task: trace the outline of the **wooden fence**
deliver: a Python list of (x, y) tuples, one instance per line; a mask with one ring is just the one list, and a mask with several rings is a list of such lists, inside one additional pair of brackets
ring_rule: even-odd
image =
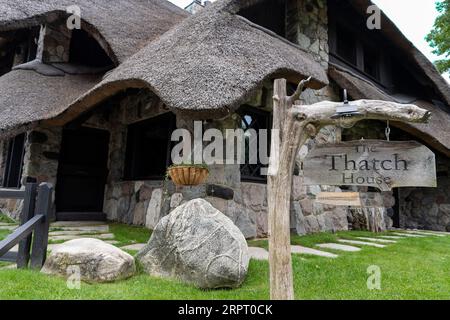
[[(0, 242), (0, 260), (7, 261), (16, 262), (18, 268), (28, 268), (29, 266), (33, 269), (40, 269), (43, 265), (46, 258), (48, 241), (49, 221), (53, 191), (53, 186), (48, 183), (43, 183), (38, 186), (36, 183), (30, 183), (25, 185), (25, 190), (5, 189), (0, 189), (0, 199), (23, 199), (23, 207), (20, 220), (20, 226), (11, 234), (7, 238)], [(19, 243), (19, 248), (17, 254), (9, 251)]]

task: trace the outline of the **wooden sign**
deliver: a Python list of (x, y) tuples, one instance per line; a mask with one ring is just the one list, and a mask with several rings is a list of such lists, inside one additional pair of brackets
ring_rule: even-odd
[(375, 187), (383, 191), (389, 191), (397, 187), (437, 187), (435, 156), (431, 150), (415, 141), (399, 142), (392, 142), (377, 140), (363, 140), (318, 146), (310, 152), (304, 162), (303, 168), (305, 185), (331, 185), (335, 186), (346, 185), (366, 186)]
[(329, 205), (340, 206), (350, 206), (361, 207), (362, 205), (359, 192), (320, 192), (316, 197), (316, 202), (323, 204)]

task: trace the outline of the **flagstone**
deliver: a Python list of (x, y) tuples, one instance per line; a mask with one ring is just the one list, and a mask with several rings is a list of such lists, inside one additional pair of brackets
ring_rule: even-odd
[(397, 240), (406, 239), (406, 237), (400, 236), (379, 236), (380, 238), (389, 239), (393, 239)]
[(53, 222), (50, 226), (55, 228), (64, 227), (80, 227), (93, 226), (106, 225), (105, 221), (58, 221), (57, 222)]
[(397, 243), (397, 241), (384, 239), (377, 238), (361, 237), (357, 237), (357, 239), (369, 241), (384, 243)]
[(49, 239), (51, 241), (61, 241), (61, 240), (65, 241), (83, 238), (91, 238), (105, 240), (113, 240), (114, 238), (114, 234), (99, 234), (95, 235), (85, 235), (87, 236), (68, 235), (50, 236)]
[(7, 230), (11, 231), (16, 229), (19, 226), (15, 225), (3, 225), (5, 226), (0, 226), (0, 230)]
[(260, 260), (268, 260), (269, 258), (269, 253), (266, 249), (257, 247), (249, 247), (248, 250), (249, 255), (251, 259)]
[(91, 230), (65, 230), (63, 231), (53, 231), (49, 232), (49, 236), (71, 235), (89, 235), (94, 234), (92, 235), (99, 234), (103, 234), (108, 232), (95, 231)]
[(361, 250), (360, 248), (352, 246), (334, 243), (324, 243), (322, 244), (317, 244), (318, 247), (323, 248), (337, 250), (349, 252), (356, 252)]
[(146, 243), (135, 243), (137, 244), (133, 244), (120, 247), (123, 250), (133, 250), (138, 251), (145, 247), (146, 245)]
[(312, 255), (330, 258), (336, 258), (339, 256), (338, 255), (331, 253), (314, 249), (306, 247), (298, 246), (291, 246), (291, 252), (295, 254), (299, 254)]
[(422, 238), (426, 236), (418, 235), (410, 234), (406, 233), (394, 232), (396, 233), (391, 233), (398, 236), (400, 236), (414, 238)]
[(427, 236), (431, 236), (444, 237), (447, 235), (435, 233), (423, 231), (419, 231), (407, 230), (403, 232), (420, 235)]
[(102, 232), (106, 233), (109, 232), (109, 226), (107, 225), (100, 225), (96, 226), (89, 226), (69, 227), (51, 227), (50, 230), (51, 232), (62, 231), (72, 231), (91, 232)]
[(371, 242), (366, 242), (354, 240), (341, 239), (337, 240), (342, 243), (352, 244), (357, 245), (366, 246), (370, 246), (380, 248), (384, 248), (386, 245), (379, 244)]

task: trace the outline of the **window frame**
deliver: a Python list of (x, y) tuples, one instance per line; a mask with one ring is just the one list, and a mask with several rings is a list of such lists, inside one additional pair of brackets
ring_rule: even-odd
[(146, 129), (149, 126), (157, 122), (164, 121), (163, 118), (167, 118), (169, 124), (167, 127), (168, 138), (166, 146), (167, 151), (166, 156), (166, 168), (172, 164), (171, 157), (171, 152), (173, 144), (171, 137), (172, 133), (176, 128), (176, 115), (170, 112), (161, 114), (154, 117), (136, 122), (128, 125), (127, 130), (125, 160), (123, 174), (123, 181), (141, 181), (145, 180), (152, 181), (157, 181), (164, 180), (165, 174), (157, 175), (141, 175), (137, 174), (138, 170), (136, 160), (139, 155), (138, 155), (137, 151), (139, 143), (138, 139)]
[[(272, 113), (266, 110), (257, 107), (253, 107), (248, 105), (243, 105), (235, 112), (240, 116), (241, 122), (244, 117), (244, 113), (251, 113), (256, 114), (260, 116), (264, 116), (268, 131), (269, 135), (267, 143), (268, 143), (268, 149), (270, 155), (270, 149), (271, 143), (270, 134), (272, 127), (273, 120)], [(267, 176), (251, 176), (243, 175), (243, 167), (249, 165), (245, 164), (240, 164), (240, 170), (241, 182), (257, 183), (261, 183), (263, 184), (267, 183)], [(256, 166), (260, 169), (265, 167), (259, 163), (259, 136), (258, 138), (258, 148), (257, 146), (258, 154), (258, 163)]]
[[(9, 140), (6, 153), (6, 157), (4, 170), (2, 183), (2, 187), (7, 188), (16, 189), (20, 189), (22, 185), (22, 178), (25, 152), (26, 134), (22, 133)], [(10, 180), (13, 179), (12, 175), (13, 173), (17, 176), (14, 181)]]

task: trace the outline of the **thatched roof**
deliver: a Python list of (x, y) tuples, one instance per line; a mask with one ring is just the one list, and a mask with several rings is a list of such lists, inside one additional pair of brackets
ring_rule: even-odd
[(320, 88), (328, 83), (326, 72), (312, 57), (293, 44), (268, 31), (256, 26), (235, 14), (241, 8), (259, 0), (248, 1), (236, 0), (219, 0), (184, 21), (144, 48), (116, 69), (92, 91), (87, 94), (71, 107), (70, 114), (63, 115), (59, 120), (63, 123), (70, 120), (73, 116), (86, 110), (103, 99), (131, 86), (149, 88), (156, 93), (169, 108), (175, 112), (182, 112), (186, 116), (193, 115), (197, 117), (217, 117), (225, 115), (236, 108), (247, 99), (261, 86), (264, 79), (281, 75), (297, 81), (308, 76), (314, 77), (310, 87)]
[(59, 114), (70, 104), (82, 94), (94, 86), (101, 78), (97, 75), (66, 75), (62, 77), (50, 77), (42, 75), (34, 71), (24, 70), (14, 70), (0, 78), (0, 136), (7, 137), (14, 135), (20, 126), (21, 131), (31, 127), (36, 121), (51, 118)]
[(81, 10), (81, 18), (84, 23), (82, 27), (92, 34), (100, 43), (116, 64), (120, 63), (143, 47), (147, 43), (155, 39), (188, 16), (188, 13), (166, 0), (41, 0), (0, 0), (0, 31), (14, 30), (39, 25), (47, 21), (51, 22), (63, 17), (67, 17), (66, 8), (77, 4)]
[[(428, 79), (430, 84), (434, 85), (437, 91), (442, 97), (442, 98), (450, 107), (450, 86), (447, 81), (443, 78), (429, 59), (422, 53), (407, 39), (393, 22), (382, 12), (381, 30), (380, 31), (389, 41), (399, 49), (403, 59), (412, 65), (417, 65), (424, 73)], [(371, 0), (345, 0), (359, 12), (362, 16), (367, 17), (367, 8), (373, 4)]]
[[(449, 156), (450, 156), (450, 108), (444, 109), (430, 102), (419, 100), (407, 101), (432, 112), (432, 116), (428, 124), (417, 124), (393, 123), (393, 125), (421, 138), (431, 146), (437, 150)], [(342, 69), (336, 66), (330, 66), (329, 73), (330, 77), (334, 80), (339, 87), (347, 89), (352, 99), (369, 99), (391, 101), (402, 103), (406, 102), (394, 96), (391, 96), (380, 89), (374, 84), (350, 71)]]

